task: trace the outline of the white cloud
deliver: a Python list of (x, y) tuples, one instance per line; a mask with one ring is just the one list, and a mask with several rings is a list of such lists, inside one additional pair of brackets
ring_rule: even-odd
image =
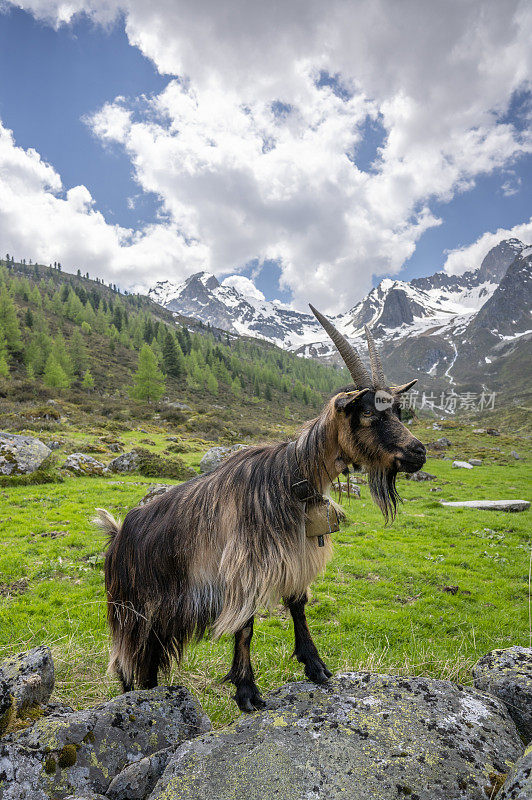
[(0, 124), (0, 240), (5, 251), (17, 257), (29, 257), (42, 263), (60, 261), (67, 270), (74, 270), (79, 267), (95, 276), (99, 276), (128, 288), (136, 286), (146, 288), (148, 271), (152, 272), (153, 280), (167, 276), (169, 271), (179, 277), (186, 277), (192, 264), (199, 270), (204, 265), (206, 253), (202, 245), (186, 243), (173, 225), (153, 225), (137, 232), (107, 223), (102, 214), (93, 208), (94, 202), (86, 186), (74, 186), (64, 193), (60, 177), (50, 165), (45, 163), (34, 150), (26, 150), (16, 146), (12, 133)]
[[(525, 0), (493, 1), (358, 0), (346, 1), (291, 0), (277, 5), (232, 0), (198, 3), (181, 0), (89, 0), (23, 0), (21, 6), (58, 26), (82, 11), (105, 25), (122, 11), (129, 41), (152, 59), (160, 71), (178, 77), (158, 96), (130, 108), (122, 97), (108, 103), (89, 121), (101, 141), (118, 143), (129, 153), (139, 187), (158, 196), (169, 221), (134, 234), (109, 227), (87, 201), (76, 213), (115, 237), (113, 253), (101, 257), (106, 269), (129, 275), (139, 284), (152, 283), (161, 263), (171, 279), (205, 268), (220, 275), (232, 273), (252, 260), (280, 259), (282, 287), (291, 289), (296, 307), (304, 308), (310, 299), (326, 311), (340, 311), (354, 304), (370, 287), (372, 276), (398, 272), (424, 231), (440, 222), (430, 208), (434, 200), (446, 202), (474, 185), (476, 177), (508, 165), (531, 148), (530, 136), (499, 120), (514, 92), (523, 88), (531, 75), (532, 6)], [(366, 116), (380, 120), (387, 135), (371, 172), (360, 171), (345, 155), (356, 151)], [(338, 76), (353, 96), (345, 101), (329, 87), (315, 85), (321, 69)], [(290, 109), (281, 117), (271, 110), (277, 100)], [(83, 201), (79, 194), (67, 203)]]
[(532, 216), (529, 221), (515, 226), (510, 229), (500, 228), (493, 232), (486, 232), (470, 245), (450, 251), (447, 256), (444, 268), (447, 273), (456, 275), (478, 268), (488, 251), (503, 239), (515, 238), (520, 240), (525, 244), (532, 244)]
[(249, 278), (241, 275), (234, 275), (226, 277), (222, 282), (222, 285), (232, 287), (246, 297), (249, 297), (258, 300), (265, 300), (265, 296), (254, 284)]

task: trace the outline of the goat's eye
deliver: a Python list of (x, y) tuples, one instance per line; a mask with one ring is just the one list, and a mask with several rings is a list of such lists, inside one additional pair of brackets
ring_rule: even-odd
[(373, 415), (373, 411), (371, 410), (366, 410), (362, 411), (362, 416), (367, 417), (369, 417)]

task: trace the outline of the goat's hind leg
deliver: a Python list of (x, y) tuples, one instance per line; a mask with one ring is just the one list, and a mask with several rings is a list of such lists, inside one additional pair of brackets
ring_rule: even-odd
[(285, 603), (289, 610), (293, 619), (295, 642), (294, 655), (300, 663), (304, 663), (305, 673), (308, 679), (318, 684), (325, 683), (332, 674), (320, 657), (309, 630), (305, 613), (305, 605), (308, 599), (306, 593), (300, 597), (285, 598)]
[(253, 632), (253, 617), (251, 617), (242, 629), (235, 634), (234, 645), (234, 654), (231, 669), (223, 680), (230, 680), (236, 687), (235, 699), (241, 711), (249, 713), (262, 708), (266, 705), (256, 685), (250, 658), (250, 645)]

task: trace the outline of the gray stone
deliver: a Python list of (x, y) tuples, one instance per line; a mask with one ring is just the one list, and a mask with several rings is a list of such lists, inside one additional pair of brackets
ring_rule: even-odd
[(165, 493), (172, 488), (172, 485), (162, 484), (154, 484), (149, 487), (148, 491), (138, 504), (140, 506), (144, 506), (153, 499)]
[(191, 411), (193, 410), (190, 406), (185, 403), (176, 401), (172, 401), (174, 402), (167, 402), (166, 405), (167, 407), (174, 408), (180, 410), (187, 411)]
[(395, 800), (407, 798), (422, 800), (486, 800), (485, 788), (489, 773), (505, 774), (522, 751), (522, 744), (514, 724), (501, 702), (445, 681), (351, 672), (337, 677), (323, 687), (306, 682), (290, 683), (267, 697), (267, 710), (240, 718), (233, 725), (183, 744), (176, 750), (149, 800), (281, 800)]
[(532, 797), (532, 746), (530, 746), (519, 760), (515, 764), (503, 786), (500, 794), (497, 794), (497, 800), (530, 800)]
[(38, 469), (46, 458), (51, 454), (51, 449), (38, 439), (33, 437), (17, 435), (4, 432), (0, 432), (0, 475), (12, 475), (32, 473)]
[(527, 510), (530, 506), (530, 502), (523, 500), (474, 500), (470, 501), (439, 501), (442, 506), (471, 508), (479, 510), (488, 510), (514, 512), (519, 512)]
[(469, 464), (471, 464), (473, 466), (481, 466), (482, 464), (482, 460), (477, 458), (472, 458), (470, 459), (469, 460)]
[(113, 778), (134, 762), (170, 746), (176, 746), (188, 738), (209, 730), (210, 724), (197, 701), (183, 687), (160, 687), (150, 690), (129, 692), (95, 708), (63, 715), (40, 718), (30, 727), (0, 742), (0, 797), (4, 800), (60, 800), (70, 794), (105, 793)]
[(452, 443), (447, 437), (443, 436), (438, 439), (437, 442), (441, 447), (449, 447), (453, 444)]
[(106, 466), (91, 456), (87, 454), (77, 452), (68, 456), (62, 466), (65, 469), (79, 476), (100, 475), (104, 474), (109, 471)]
[(435, 480), (436, 476), (421, 470), (410, 474), (406, 473), (405, 478), (412, 481), (430, 481)]
[(487, 434), (494, 436), (500, 436), (500, 432), (496, 429), (492, 428), (487, 428), (486, 431)]
[(512, 450), (510, 454), (515, 460), (521, 460), (522, 457), (514, 450)]
[(474, 434), (484, 434), (486, 433), (486, 429), (482, 428), (478, 429), (475, 429), (471, 432)]
[(451, 467), (456, 468), (471, 469), (474, 467), (468, 462), (458, 460), (454, 460)]
[(86, 794), (67, 795), (69, 796), (64, 800), (108, 800), (106, 796), (99, 794), (94, 793), (90, 792)]
[(532, 740), (532, 649), (518, 646), (514, 646), (510, 648), (493, 650), (481, 658), (473, 669), (474, 683), (477, 688), (496, 696), (505, 704), (519, 731), (527, 743)]
[(132, 472), (139, 468), (139, 455), (136, 450), (132, 450), (132, 451), (124, 453), (112, 460), (108, 465), (109, 471), (117, 473), (123, 473)]
[(200, 473), (210, 473), (215, 469), (228, 457), (239, 450), (247, 447), (247, 445), (241, 444), (235, 444), (235, 445), (228, 447), (217, 446), (209, 449), (204, 455), (200, 463)]
[(111, 800), (144, 800), (151, 792), (167, 765), (173, 748), (167, 748), (140, 760), (128, 766), (113, 779), (107, 790), (107, 797)]
[(47, 703), (53, 691), (55, 678), (54, 666), (50, 648), (46, 646), (39, 646), (28, 651), (17, 654), (7, 659), (0, 664), (0, 672), (8, 684), (16, 704), (17, 713), (32, 707)]

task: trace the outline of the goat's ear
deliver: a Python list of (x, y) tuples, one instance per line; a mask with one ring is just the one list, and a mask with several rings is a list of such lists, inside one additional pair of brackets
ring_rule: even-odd
[(391, 391), (395, 394), (401, 394), (406, 392), (416, 383), (418, 379), (415, 379), (407, 383), (399, 386), (390, 387)]
[(336, 411), (346, 412), (350, 406), (371, 389), (366, 388), (365, 389), (348, 392), (342, 392), (335, 397), (334, 404)]

